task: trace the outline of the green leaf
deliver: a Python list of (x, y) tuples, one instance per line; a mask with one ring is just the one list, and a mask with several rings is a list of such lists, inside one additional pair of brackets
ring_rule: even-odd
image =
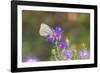
[(53, 55), (56, 55), (56, 50), (54, 49), (52, 49), (51, 52)]

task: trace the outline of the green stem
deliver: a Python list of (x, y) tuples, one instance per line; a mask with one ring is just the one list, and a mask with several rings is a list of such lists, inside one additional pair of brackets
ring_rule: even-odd
[(57, 62), (57, 60), (58, 60), (55, 54), (54, 56)]
[(57, 54), (59, 54), (58, 42), (57, 41), (55, 42), (56, 46)]

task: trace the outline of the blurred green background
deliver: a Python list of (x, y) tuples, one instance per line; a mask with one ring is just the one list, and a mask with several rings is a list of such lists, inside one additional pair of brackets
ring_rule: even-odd
[(69, 46), (73, 48), (73, 44), (75, 49), (80, 49), (84, 46), (82, 46), (83, 42), (85, 45), (85, 47), (90, 48), (90, 14), (86, 13), (80, 13), (64, 12), (53, 12), (39, 11), (35, 11), (23, 10), (22, 13), (22, 60), (28, 56), (31, 56), (36, 57), (40, 59), (40, 61), (49, 61), (50, 55), (51, 55), (52, 43), (46, 40), (44, 37), (40, 36), (39, 32), (41, 23), (44, 23), (50, 26), (51, 27), (57, 26), (60, 25), (63, 29), (64, 30), (63, 39), (66, 39), (67, 36), (69, 40), (70, 41)]

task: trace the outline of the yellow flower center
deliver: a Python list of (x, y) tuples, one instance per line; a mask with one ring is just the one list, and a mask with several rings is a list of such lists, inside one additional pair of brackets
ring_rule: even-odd
[(53, 33), (53, 37), (57, 37), (59, 35), (57, 33)]

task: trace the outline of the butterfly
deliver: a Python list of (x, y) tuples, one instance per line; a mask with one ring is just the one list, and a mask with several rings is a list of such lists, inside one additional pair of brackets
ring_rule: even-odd
[(39, 34), (42, 36), (46, 37), (47, 36), (52, 32), (51, 28), (46, 24), (42, 23), (40, 26)]

